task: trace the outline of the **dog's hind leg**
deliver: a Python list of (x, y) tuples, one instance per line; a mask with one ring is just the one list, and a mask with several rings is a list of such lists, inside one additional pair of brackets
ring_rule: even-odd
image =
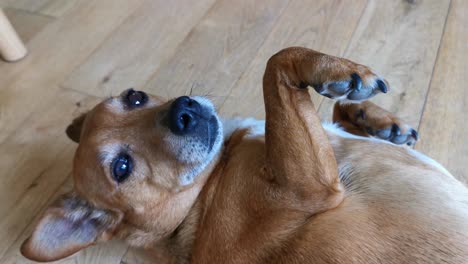
[(320, 94), (333, 98), (346, 98), (350, 100), (364, 100), (382, 91), (386, 91), (382, 85), (386, 83), (373, 73), (365, 66), (354, 63), (348, 60), (327, 55), (311, 50), (303, 48), (288, 48), (277, 53), (268, 61), (263, 81), (264, 97), (266, 112), (266, 175), (287, 194), (282, 200), (290, 206), (311, 214), (328, 210), (337, 206), (343, 200), (343, 189), (339, 180), (336, 160), (331, 146), (315, 110), (309, 94), (305, 87), (312, 86)]
[(414, 144), (418, 139), (418, 135), (417, 131), (389, 112), (369, 101), (365, 101), (360, 103), (354, 103), (343, 101), (339, 101), (335, 103), (333, 114), (333, 122), (338, 124), (346, 131), (352, 134), (363, 136), (371, 136), (386, 140), (396, 144), (406, 144), (410, 146)]

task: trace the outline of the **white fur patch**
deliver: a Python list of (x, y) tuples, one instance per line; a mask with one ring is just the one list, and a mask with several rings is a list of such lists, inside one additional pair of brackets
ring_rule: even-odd
[[(370, 137), (364, 137), (351, 134), (345, 131), (336, 124), (328, 123), (323, 123), (322, 125), (326, 131), (334, 134), (344, 138), (350, 138), (359, 140), (370, 141), (376, 143), (381, 143), (393, 145), (398, 146), (387, 141), (376, 138)], [(441, 172), (449, 176), (454, 178), (443, 166), (434, 160), (419, 152), (410, 148), (402, 147), (411, 155), (415, 157), (421, 161), (437, 169)]]
[(245, 118), (235, 117), (237, 118), (223, 119), (221, 120), (224, 128), (224, 138), (229, 138), (236, 130), (240, 129), (244, 129), (248, 128), (249, 130), (247, 137), (253, 137), (263, 135), (265, 134), (265, 120), (259, 120), (252, 118)]

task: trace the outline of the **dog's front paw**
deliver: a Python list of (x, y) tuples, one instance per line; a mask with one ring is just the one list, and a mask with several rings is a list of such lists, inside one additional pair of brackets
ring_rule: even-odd
[(342, 77), (334, 78), (319, 84), (312, 84), (312, 87), (320, 94), (329, 98), (342, 100), (345, 99), (353, 101), (360, 101), (368, 99), (381, 92), (385, 94), (388, 90), (388, 86), (387, 82), (370, 71), (366, 66), (360, 65), (352, 65), (345, 70), (341, 69), (340, 73), (345, 73), (340, 75), (345, 75)]

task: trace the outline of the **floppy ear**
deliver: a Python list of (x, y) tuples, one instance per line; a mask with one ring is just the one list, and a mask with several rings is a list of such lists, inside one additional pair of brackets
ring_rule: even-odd
[(77, 143), (79, 143), (81, 132), (84, 120), (85, 120), (87, 113), (85, 113), (81, 115), (73, 120), (71, 124), (67, 127), (66, 132), (67, 136), (73, 141)]
[(73, 194), (69, 194), (59, 199), (55, 204), (48, 208), (36, 226), (31, 236), (25, 241), (21, 247), (21, 253), (26, 257), (32, 260), (44, 262), (58, 260), (71, 255), (97, 242), (109, 240), (112, 236), (112, 232), (121, 221), (121, 217), (116, 214), (109, 211), (98, 209), (86, 201)]

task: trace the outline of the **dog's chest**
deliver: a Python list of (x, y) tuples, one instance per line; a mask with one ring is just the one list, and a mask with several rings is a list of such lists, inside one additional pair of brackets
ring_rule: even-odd
[(265, 160), (264, 141), (255, 139), (245, 139), (228, 153), (229, 157), (222, 170), (218, 171), (207, 184), (200, 196), (201, 204), (197, 234), (194, 243), (191, 259), (201, 263), (252, 263), (267, 258), (259, 252), (270, 252), (266, 249), (277, 248), (276, 242), (284, 240), (289, 228), (295, 227), (291, 220), (294, 216), (290, 214), (285, 218), (284, 210), (272, 206), (271, 184), (262, 176)]

